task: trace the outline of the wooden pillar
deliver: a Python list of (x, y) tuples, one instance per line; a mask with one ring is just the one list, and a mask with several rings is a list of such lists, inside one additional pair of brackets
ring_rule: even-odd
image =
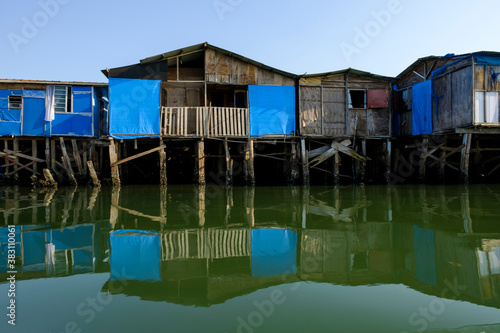
[(72, 145), (73, 155), (74, 160), (77, 167), (79, 176), (82, 177), (84, 173), (83, 172), (82, 162), (80, 156), (78, 149), (78, 145), (76, 140), (74, 139), (71, 140)]
[(66, 149), (63, 137), (60, 137), (60, 143), (63, 156), (63, 158), (64, 166), (68, 175), (69, 179), (72, 184), (73, 185), (77, 185), (77, 181), (76, 180), (71, 166), (71, 162)]
[[(35, 159), (37, 158), (38, 153), (37, 146), (37, 142), (36, 140), (32, 140), (32, 157)], [(38, 162), (35, 160), (34, 159), (33, 170), (33, 174), (35, 175), (38, 171)]]
[[(167, 168), (166, 161), (167, 163), (166, 153), (164, 148), (163, 148), (159, 150), (160, 176), (160, 186), (166, 186), (167, 184)], [(160, 140), (160, 145), (164, 144), (163, 140)]]
[(204, 185), (206, 184), (205, 173), (205, 159), (204, 144), (204, 140), (202, 139), (196, 142), (196, 144), (195, 155), (196, 153), (196, 174), (195, 176), (199, 185)]
[(53, 187), (53, 188), (57, 187), (57, 183), (54, 179), (49, 169), (47, 168), (46, 167), (43, 171), (45, 182), (42, 182), (43, 186), (46, 187)]
[(483, 171), (482, 162), (482, 151), (479, 139), (479, 135), (476, 135), (476, 143), (475, 147), (476, 149), (476, 153), (474, 159), (474, 165), (475, 175), (476, 177), (480, 177)]
[(112, 183), (114, 187), (120, 187), (121, 185), (120, 179), (119, 170), (118, 166), (114, 166), (112, 165), (118, 161), (118, 156), (116, 152), (116, 148), (114, 140), (110, 137), (109, 154), (111, 169), (111, 171)]
[(50, 140), (50, 164), (52, 169), (55, 170), (56, 166), (56, 144), (55, 140)]
[(386, 148), (386, 165), (385, 178), (388, 179), (391, 172), (392, 166), (392, 142), (390, 138), (388, 139), (387, 139), (385, 144)]
[(301, 138), (300, 146), (301, 156), (302, 175), (303, 185), (307, 187), (310, 183), (309, 165), (308, 162), (308, 153), (306, 148), (305, 139)]
[(45, 153), (46, 167), (50, 169), (54, 167), (51, 165), (50, 152), (50, 140), (51, 139), (47, 138), (45, 140)]
[(463, 134), (463, 144), (466, 145), (462, 148), (461, 155), (461, 160), (460, 167), (461, 177), (462, 183), (467, 184), (468, 184), (469, 180), (469, 161), (470, 153), (472, 138), (472, 134), (468, 133), (467, 134)]
[(334, 171), (333, 169), (334, 177), (334, 184), (335, 186), (340, 185), (340, 164), (341, 160), (339, 151), (336, 151), (334, 155)]
[[(10, 149), (9, 148), (8, 140), (6, 138), (4, 141), (4, 149), (6, 150)], [(8, 166), (6, 166), (4, 172), (6, 174), (10, 172), (10, 167)], [(8, 161), (5, 157), (4, 159), (4, 163), (8, 165), (9, 163), (10, 165), (10, 161)]]
[[(19, 142), (17, 138), (14, 138), (13, 143), (13, 151), (17, 153), (19, 152)], [(18, 167), (17, 162), (14, 166), (14, 181), (17, 183), (19, 179), (18, 171)], [(14, 156), (14, 161), (18, 162), (18, 157)]]
[(290, 168), (290, 183), (295, 185), (300, 176), (298, 157), (297, 148), (299, 144), (299, 143), (294, 140), (291, 143), (291, 147)]
[(87, 164), (89, 171), (93, 184), (94, 187), (100, 187), (101, 185), (96, 172), (94, 168), (93, 163), (92, 161), (87, 161)]
[(422, 142), (421, 149), (419, 164), (419, 182), (421, 183), (425, 183), (426, 175), (427, 152), (428, 148), (428, 139), (424, 138)]
[[(444, 184), (445, 182), (445, 173), (446, 159), (447, 155), (446, 150), (442, 149), (441, 148), (440, 154), (440, 158), (438, 175), (440, 183)], [(446, 142), (444, 142), (444, 146), (446, 146)]]
[[(360, 179), (359, 177), (360, 182), (365, 183), (366, 173), (366, 161), (362, 161), (361, 163), (360, 170)], [(364, 137), (361, 141), (361, 152), (363, 156), (367, 156), (367, 147), (366, 143), (367, 143), (365, 138)]]
[(247, 143), (247, 148), (245, 149), (244, 170), (244, 175), (245, 181), (248, 186), (254, 186), (255, 184), (254, 162), (254, 141), (253, 139), (249, 139)]
[(225, 178), (226, 186), (228, 186), (232, 185), (233, 181), (233, 161), (230, 154), (227, 138), (226, 138), (223, 143), (225, 152), (225, 159), (226, 165), (225, 169), (226, 171)]

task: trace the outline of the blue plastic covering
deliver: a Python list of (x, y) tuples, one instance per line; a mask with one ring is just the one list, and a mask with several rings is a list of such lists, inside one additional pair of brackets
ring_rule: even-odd
[(423, 229), (417, 226), (414, 226), (414, 251), (416, 276), (418, 280), (431, 285), (437, 286), (436, 258), (435, 257), (434, 231), (432, 230)]
[(84, 136), (92, 136), (92, 114), (78, 114), (68, 113), (64, 114), (60, 113), (56, 113), (54, 119), (51, 123), (51, 135)]
[(142, 137), (159, 137), (160, 133), (160, 97), (161, 81), (157, 80), (117, 79), (109, 79), (109, 97), (110, 101), (109, 120), (110, 136), (117, 138), (121, 138), (130, 139)]
[(295, 131), (295, 87), (291, 86), (274, 86), (250, 85), (248, 88), (250, 112), (250, 131), (252, 136), (265, 135), (289, 135)]
[(417, 84), (412, 87), (412, 114), (413, 116), (412, 121), (413, 131), (412, 135), (428, 134), (432, 134), (432, 91), (431, 93), (432, 86), (430, 80)]
[(74, 264), (73, 271), (75, 273), (80, 273), (89, 272), (93, 270), (93, 258), (92, 251), (88, 249), (75, 249), (77, 250), (73, 250), (73, 266)]
[(489, 65), (493, 65), (497, 66), (500, 65), (500, 56), (491, 55), (481, 54), (475, 54), (474, 57), (475, 60), (478, 65), (485, 65), (485, 64)]
[(42, 136), (45, 134), (44, 126), (45, 126), (44, 118), (45, 112), (45, 99), (36, 97), (24, 97), (23, 100), (24, 105), (23, 108), (23, 135), (27, 135)]
[(21, 109), (8, 109), (4, 111), (0, 111), (0, 121), (5, 121), (20, 122), (21, 120)]
[(46, 94), (45, 90), (24, 90), (22, 96), (25, 97), (40, 98), (45, 99)]
[(0, 136), (7, 135), (21, 136), (21, 123), (19, 122), (8, 122), (0, 121)]
[(13, 95), (22, 95), (22, 90), (6, 90), (2, 89), (1, 91), (0, 89), (0, 98), (8, 98), (8, 96)]
[(56, 250), (69, 249), (76, 249), (85, 247), (92, 246), (93, 242), (94, 226), (92, 225), (79, 225), (81, 226), (69, 227), (62, 230), (56, 229), (52, 230), (52, 242), (54, 245)]
[(161, 261), (161, 241), (160, 234), (156, 232), (136, 230), (120, 230), (110, 233), (110, 239), (111, 253), (110, 260), (111, 280), (127, 280), (150, 281), (161, 281), (160, 267)]
[(254, 229), (251, 233), (252, 261), (252, 276), (259, 277), (267, 277), (285, 274), (293, 274), (297, 272), (296, 260), (297, 234), (291, 230), (273, 229)]
[(24, 252), (23, 261), (23, 265), (28, 265), (45, 263), (45, 231), (31, 231), (29, 232), (23, 232), (23, 246)]
[(92, 113), (92, 87), (73, 87), (72, 91), (73, 103), (73, 113)]

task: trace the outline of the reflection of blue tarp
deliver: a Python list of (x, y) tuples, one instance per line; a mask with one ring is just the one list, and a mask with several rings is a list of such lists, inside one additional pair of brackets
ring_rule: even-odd
[(437, 286), (436, 260), (435, 256), (434, 235), (434, 231), (419, 228), (418, 226), (414, 226), (414, 245), (415, 267), (417, 279), (425, 283), (432, 285)]
[(120, 230), (111, 233), (110, 238), (111, 254), (110, 258), (111, 280), (128, 280), (151, 281), (161, 281), (160, 271), (161, 253), (161, 241), (159, 233), (135, 230)]
[(160, 134), (160, 93), (161, 81), (153, 80), (123, 79), (109, 79), (110, 108), (109, 113), (110, 136), (118, 138), (158, 137)]
[(81, 249), (76, 249), (78, 250), (73, 250), (73, 266), (74, 264), (73, 272), (76, 273), (80, 273), (85, 272), (92, 271), (93, 265), (93, 259), (92, 252), (91, 250)]
[[(0, 230), (0, 273), (6, 273), (9, 269), (7, 268), (8, 260), (8, 237), (9, 231), (8, 227), (2, 227)], [(20, 226), (15, 226), (15, 241), (18, 242), (15, 246), (15, 250), (16, 256), (21, 256), (20, 235), (20, 230), (21, 230)]]
[(93, 238), (94, 226), (92, 225), (87, 226), (81, 226), (69, 227), (62, 230), (52, 230), (52, 242), (54, 245), (56, 250), (69, 249), (76, 249), (93, 245)]
[(250, 127), (251, 135), (290, 134), (295, 130), (295, 88), (292, 86), (268, 86), (250, 85), (248, 89), (249, 96), (250, 116)]
[(45, 263), (45, 231), (33, 231), (31, 232), (23, 232), (23, 248), (24, 250), (23, 265), (29, 265), (36, 264)]
[(283, 274), (291, 274), (296, 273), (297, 269), (296, 264), (296, 257), (297, 237), (296, 233), (290, 230), (272, 229), (254, 229), (251, 234), (252, 256), (252, 275), (257, 277), (272, 276)]
[(428, 134), (432, 134), (432, 88), (431, 81), (430, 80), (417, 84), (412, 87), (412, 107), (413, 119), (412, 123), (413, 131), (412, 135)]

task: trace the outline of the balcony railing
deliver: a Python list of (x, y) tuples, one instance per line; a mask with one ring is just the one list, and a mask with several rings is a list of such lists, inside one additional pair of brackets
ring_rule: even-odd
[(249, 135), (249, 109), (245, 108), (217, 107), (162, 107), (161, 120), (162, 132), (162, 136), (201, 137), (245, 137)]

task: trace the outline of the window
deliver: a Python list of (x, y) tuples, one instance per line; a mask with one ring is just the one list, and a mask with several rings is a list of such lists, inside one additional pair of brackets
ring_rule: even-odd
[(365, 90), (349, 90), (349, 108), (366, 108), (366, 94)]
[(71, 112), (71, 87), (63, 86), (55, 86), (54, 89), (54, 111), (63, 113), (66, 112)]
[(22, 105), (22, 96), (20, 95), (9, 95), (8, 98), (8, 108), (11, 109), (21, 109)]

